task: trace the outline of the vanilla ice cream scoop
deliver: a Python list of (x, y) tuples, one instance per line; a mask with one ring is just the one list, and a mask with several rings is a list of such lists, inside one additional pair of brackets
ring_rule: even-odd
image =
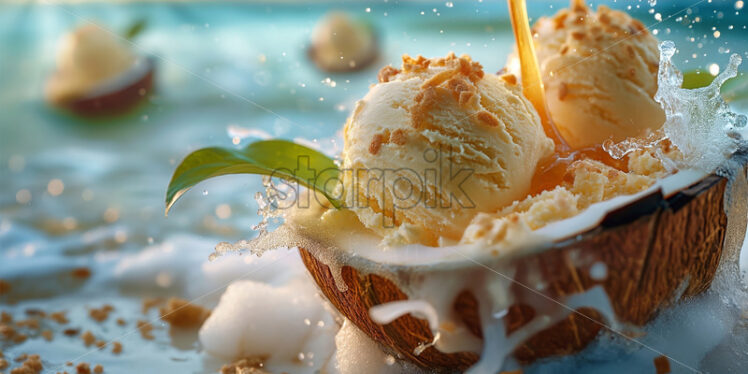
[[(649, 129), (658, 129), (665, 121), (664, 111), (653, 98), (657, 90), (657, 75), (659, 56), (658, 43), (641, 22), (624, 13), (601, 5), (595, 13), (585, 6), (583, 1), (573, 0), (570, 9), (563, 9), (551, 18), (541, 17), (533, 27), (535, 47), (540, 67), (550, 114), (561, 135), (575, 149), (601, 144), (606, 140), (620, 141), (630, 137), (642, 135)], [(515, 54), (509, 60), (510, 71), (519, 74), (517, 58)]]
[(64, 37), (59, 49), (57, 60), (57, 70), (48, 83), (47, 94), (49, 100), (55, 103), (62, 103), (80, 98), (102, 83), (114, 78), (132, 68), (136, 60), (135, 56), (131, 51), (108, 32), (95, 25), (84, 25)]
[(493, 212), (526, 195), (538, 162), (553, 152), (553, 141), (545, 135), (537, 113), (528, 100), (523, 97), (514, 76), (485, 75), (480, 64), (466, 56), (458, 57), (451, 53), (445, 58), (426, 59), (404, 56), (402, 69), (386, 66), (379, 74), (379, 81), (356, 106), (344, 129), (343, 175), (347, 205), (354, 210), (365, 226), (397, 242), (438, 245), (440, 238), (458, 241), (472, 217), (481, 212)]

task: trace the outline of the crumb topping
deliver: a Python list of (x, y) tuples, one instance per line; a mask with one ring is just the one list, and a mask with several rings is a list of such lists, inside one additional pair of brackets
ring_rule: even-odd
[(480, 112), (476, 115), (477, 120), (479, 121), (487, 126), (492, 127), (496, 127), (500, 125), (500, 123), (498, 119), (493, 114), (485, 110)]
[(379, 152), (382, 146), (388, 139), (388, 137), (386, 137), (384, 133), (378, 133), (373, 136), (370, 144), (368, 149), (371, 154), (376, 156)]
[(510, 85), (515, 85), (518, 83), (517, 78), (514, 74), (505, 74), (500, 76), (502, 79), (503, 80)]
[(402, 145), (406, 144), (407, 140), (407, 135), (405, 131), (401, 129), (395, 129), (390, 135), (390, 142), (398, 145)]
[(392, 65), (388, 65), (388, 66), (383, 67), (379, 72), (377, 76), (378, 80), (380, 83), (384, 83), (389, 82), (392, 77), (400, 73), (400, 70), (391, 66)]

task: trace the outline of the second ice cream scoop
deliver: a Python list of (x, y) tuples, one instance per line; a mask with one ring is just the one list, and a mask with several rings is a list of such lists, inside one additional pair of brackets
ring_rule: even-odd
[(522, 197), (528, 192), (533, 174), (539, 161), (553, 152), (553, 143), (545, 134), (536, 111), (522, 95), (515, 77), (484, 74), (481, 65), (466, 56), (458, 57), (451, 53), (445, 58), (432, 59), (404, 57), (402, 69), (386, 67), (379, 73), (379, 81), (357, 105), (344, 130), (343, 166), (348, 203), (366, 227), (401, 242), (418, 242), (435, 245), (440, 238), (459, 240), (467, 224), (477, 213), (494, 211)]
[[(601, 5), (595, 13), (580, 1), (573, 0), (570, 8), (561, 10), (551, 18), (541, 17), (533, 27), (535, 46), (543, 80), (549, 112), (560, 133), (572, 148), (583, 148), (602, 144), (606, 140), (620, 141), (630, 137), (642, 135), (649, 129), (658, 129), (663, 123), (665, 118), (663, 110), (653, 98), (657, 88), (657, 73), (659, 57), (657, 40), (640, 21), (634, 19), (625, 13)], [(517, 73), (518, 62), (516, 56), (511, 56), (508, 66)]]

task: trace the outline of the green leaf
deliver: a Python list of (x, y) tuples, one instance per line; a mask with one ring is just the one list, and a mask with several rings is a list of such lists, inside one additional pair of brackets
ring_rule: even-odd
[(138, 35), (146, 28), (147, 24), (147, 20), (143, 18), (144, 19), (139, 19), (134, 22), (129, 26), (125, 32), (125, 36), (128, 40), (132, 40)]
[[(721, 88), (720, 92), (724, 99), (728, 102), (740, 101), (748, 99), (748, 74), (743, 72), (739, 72), (737, 77), (727, 80)], [(684, 79), (682, 88), (691, 89), (704, 87), (710, 84), (716, 77), (704, 70), (695, 70), (684, 73)]]
[(235, 174), (254, 174), (267, 175), (297, 182), (305, 187), (316, 190), (321, 193), (337, 208), (342, 207), (342, 202), (334, 196), (335, 183), (325, 183), (339, 178), (340, 171), (331, 158), (317, 151), (286, 140), (267, 140), (251, 143), (243, 149), (233, 149), (214, 147), (200, 149), (188, 155), (180, 164), (175, 171), (167, 189), (166, 200), (166, 214), (177, 200), (192, 187), (205, 180), (222, 175)]

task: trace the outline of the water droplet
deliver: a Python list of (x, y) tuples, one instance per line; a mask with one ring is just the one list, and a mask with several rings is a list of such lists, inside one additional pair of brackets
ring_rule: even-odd
[(452, 8), (454, 6), (453, 2), (449, 1), (450, 2), (446, 2), (445, 5), (448, 8)]
[(656, 6), (657, 2), (657, 0), (648, 0), (648, 3), (650, 7), (652, 7)]
[(208, 190), (203, 190), (202, 192), (203, 196), (207, 196), (209, 194)]

